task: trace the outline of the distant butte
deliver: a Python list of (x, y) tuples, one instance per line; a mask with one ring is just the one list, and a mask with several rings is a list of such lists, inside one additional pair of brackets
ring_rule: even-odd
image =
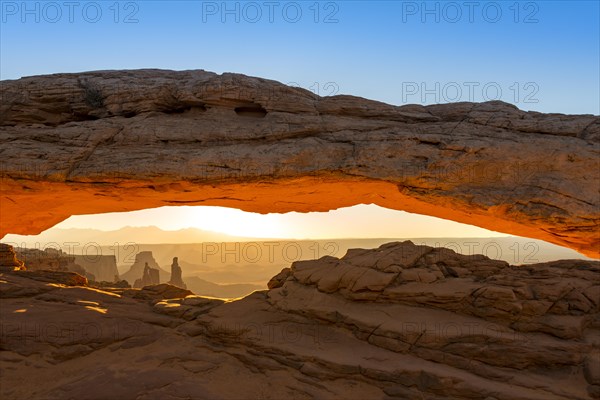
[(588, 256), (600, 258), (600, 116), (529, 113), (502, 102), (394, 106), (348, 95), (324, 97), (270, 80), (229, 73), (220, 75), (204, 71), (133, 70), (46, 75), (1, 82), (0, 136), (1, 172), (0, 201), (1, 215), (0, 238), (8, 233), (37, 234), (72, 215), (134, 210), (169, 205), (220, 205), (256, 212), (323, 211), (364, 203), (453, 220), (497, 231), (539, 239), (575, 249)]

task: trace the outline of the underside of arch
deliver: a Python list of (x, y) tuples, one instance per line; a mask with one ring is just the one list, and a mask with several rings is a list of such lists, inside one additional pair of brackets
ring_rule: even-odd
[(36, 234), (73, 215), (134, 210), (170, 205), (221, 205), (254, 212), (323, 211), (359, 204), (376, 204), (387, 208), (435, 216), (510, 234), (541, 239), (574, 249), (593, 257), (600, 257), (600, 117), (589, 115), (544, 114), (524, 111), (502, 102), (394, 106), (351, 96), (319, 97), (305, 90), (263, 79), (234, 74), (219, 75), (204, 71), (135, 70), (61, 74), (2, 81), (0, 124), (0, 233)]

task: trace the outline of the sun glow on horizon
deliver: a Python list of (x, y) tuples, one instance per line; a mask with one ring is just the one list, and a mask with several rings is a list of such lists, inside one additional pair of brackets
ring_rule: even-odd
[(258, 238), (273, 238), (284, 237), (286, 229), (283, 222), (280, 218), (281, 214), (260, 214), (247, 212), (237, 209), (222, 207), (189, 207), (190, 219), (194, 224), (189, 227), (194, 227), (199, 229), (222, 233), (234, 236), (240, 236)]
[(72, 216), (50, 229), (67, 229), (74, 228), (110, 231), (128, 227), (142, 227), (155, 226), (166, 231), (175, 231), (189, 228), (193, 228), (240, 237), (258, 238), (306, 239), (351, 238), (369, 238), (452, 237), (500, 237), (509, 235), (461, 223), (429, 216), (388, 209), (373, 205), (364, 204), (325, 212), (313, 212), (305, 213), (293, 212), (282, 214), (262, 214), (247, 212), (233, 208), (210, 206), (188, 206), (164, 207), (127, 212)]

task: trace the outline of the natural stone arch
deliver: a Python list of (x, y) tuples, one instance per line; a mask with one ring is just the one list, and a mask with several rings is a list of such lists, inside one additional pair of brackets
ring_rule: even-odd
[(0, 125), (1, 186), (0, 191), (1, 237), (8, 233), (37, 234), (72, 215), (144, 209), (166, 205), (221, 205), (255, 212), (322, 211), (369, 202), (388, 208), (435, 216), (507, 233), (541, 239), (577, 250), (592, 257), (600, 257), (600, 146), (600, 117), (589, 115), (568, 115), (525, 112), (503, 102), (395, 106), (350, 96), (319, 97), (309, 92), (268, 80), (233, 74), (219, 75), (203, 71), (136, 70), (49, 75), (2, 82)]

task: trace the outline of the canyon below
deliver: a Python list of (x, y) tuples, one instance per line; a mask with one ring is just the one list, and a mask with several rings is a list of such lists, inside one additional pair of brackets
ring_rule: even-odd
[(480, 255), (465, 256), (448, 249), (420, 246), (409, 241), (387, 243), (375, 249), (351, 249), (341, 258), (325, 256), (317, 260), (296, 261), (269, 280), (268, 288), (233, 301), (195, 295), (188, 291), (165, 283), (137, 289), (88, 287), (87, 280), (74, 272), (22, 271), (3, 272), (0, 276), (1, 315), (0, 396), (4, 399), (109, 399), (283, 399), (343, 398), (366, 399), (596, 399), (600, 394), (600, 261), (568, 260), (516, 266)]
[[(30, 271), (47, 269), (77, 272), (89, 279), (92, 285), (101, 282), (105, 285), (123, 280), (132, 286), (142, 275), (145, 262), (158, 271), (158, 283), (167, 283), (170, 279), (172, 259), (178, 257), (184, 281), (195, 294), (228, 299), (242, 297), (256, 290), (266, 290), (268, 281), (282, 269), (297, 261), (316, 259), (325, 256), (342, 257), (351, 248), (373, 249), (388, 242), (410, 240), (416, 244), (451, 249), (458, 253), (468, 255), (483, 254), (494, 260), (500, 260), (516, 265), (546, 262), (562, 259), (594, 260), (569, 249), (538, 240), (511, 236), (482, 238), (476, 237), (402, 238), (335, 238), (316, 240), (266, 239), (247, 238), (196, 229), (187, 229), (176, 231), (164, 231), (155, 227), (128, 227), (111, 231), (104, 231), (89, 229), (51, 229), (40, 235), (32, 236), (8, 235), (3, 242), (14, 247), (18, 258), (26, 262)], [(187, 243), (177, 242), (187, 239)]]

